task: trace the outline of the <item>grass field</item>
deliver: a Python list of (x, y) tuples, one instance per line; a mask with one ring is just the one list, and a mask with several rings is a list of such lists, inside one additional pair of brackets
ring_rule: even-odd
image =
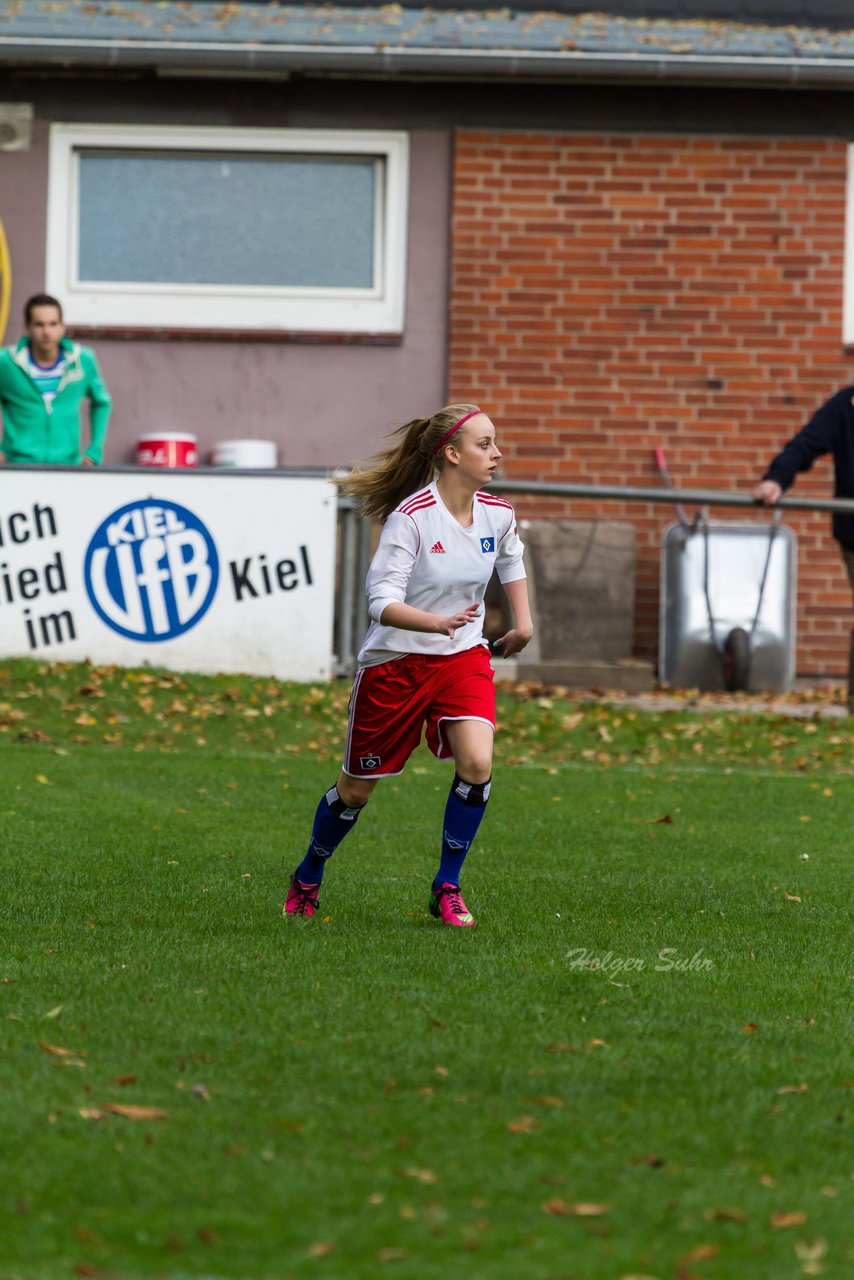
[(852, 723), (690, 711), (650, 712), (502, 693), (494, 793), (463, 882), (476, 930), (444, 931), (425, 913), (449, 771), (421, 750), (403, 778), (383, 783), (326, 876), (318, 918), (281, 924), (285, 880), (302, 853), (316, 800), (336, 777), (347, 688), (6, 662), (0, 665), (0, 829), (3, 853), (0, 1279), (164, 1278), (480, 1280), (769, 1280), (853, 1275), (851, 1140), (845, 1117), (851, 1068)]

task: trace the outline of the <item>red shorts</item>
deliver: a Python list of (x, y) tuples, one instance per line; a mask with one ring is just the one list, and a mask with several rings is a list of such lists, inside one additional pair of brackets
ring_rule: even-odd
[(377, 777), (399, 774), (419, 743), (425, 723), (428, 748), (441, 760), (453, 756), (442, 730), (443, 721), (480, 720), (495, 728), (494, 675), (486, 648), (479, 645), (454, 656), (410, 655), (358, 670), (350, 698), (348, 726), (343, 771), (353, 777)]

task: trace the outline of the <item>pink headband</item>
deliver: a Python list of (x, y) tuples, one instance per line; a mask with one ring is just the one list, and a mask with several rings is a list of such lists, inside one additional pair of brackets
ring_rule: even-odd
[(434, 456), (439, 454), (440, 451), (447, 442), (460, 427), (471, 418), (481, 413), (481, 409), (475, 409), (464, 416), (455, 423), (441, 438), (435, 449)]

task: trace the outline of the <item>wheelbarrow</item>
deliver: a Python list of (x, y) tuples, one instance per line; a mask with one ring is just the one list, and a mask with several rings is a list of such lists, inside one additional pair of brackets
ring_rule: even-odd
[[(710, 521), (704, 509), (689, 520), (682, 506), (676, 503), (677, 523), (666, 528), (662, 544), (660, 628), (660, 678), (675, 687), (697, 688), (704, 691), (786, 692), (794, 678), (795, 561), (796, 542), (794, 533), (781, 523), (781, 511), (774, 511), (769, 522), (738, 523)], [(672, 487), (661, 448), (655, 451), (658, 470), (667, 489)]]

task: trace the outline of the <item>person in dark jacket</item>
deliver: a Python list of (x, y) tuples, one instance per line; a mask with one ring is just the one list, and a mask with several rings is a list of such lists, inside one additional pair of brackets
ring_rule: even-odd
[[(754, 489), (754, 498), (766, 505), (774, 505), (794, 481), (797, 474), (809, 470), (817, 458), (830, 453), (833, 457), (835, 478), (834, 497), (854, 499), (854, 385), (840, 390), (821, 406), (809, 421), (785, 446), (771, 462), (763, 478)], [(854, 588), (854, 514), (834, 513), (832, 519), (832, 533), (839, 544), (853, 592)], [(849, 679), (848, 704), (849, 714), (854, 714), (854, 631), (849, 658)]]

